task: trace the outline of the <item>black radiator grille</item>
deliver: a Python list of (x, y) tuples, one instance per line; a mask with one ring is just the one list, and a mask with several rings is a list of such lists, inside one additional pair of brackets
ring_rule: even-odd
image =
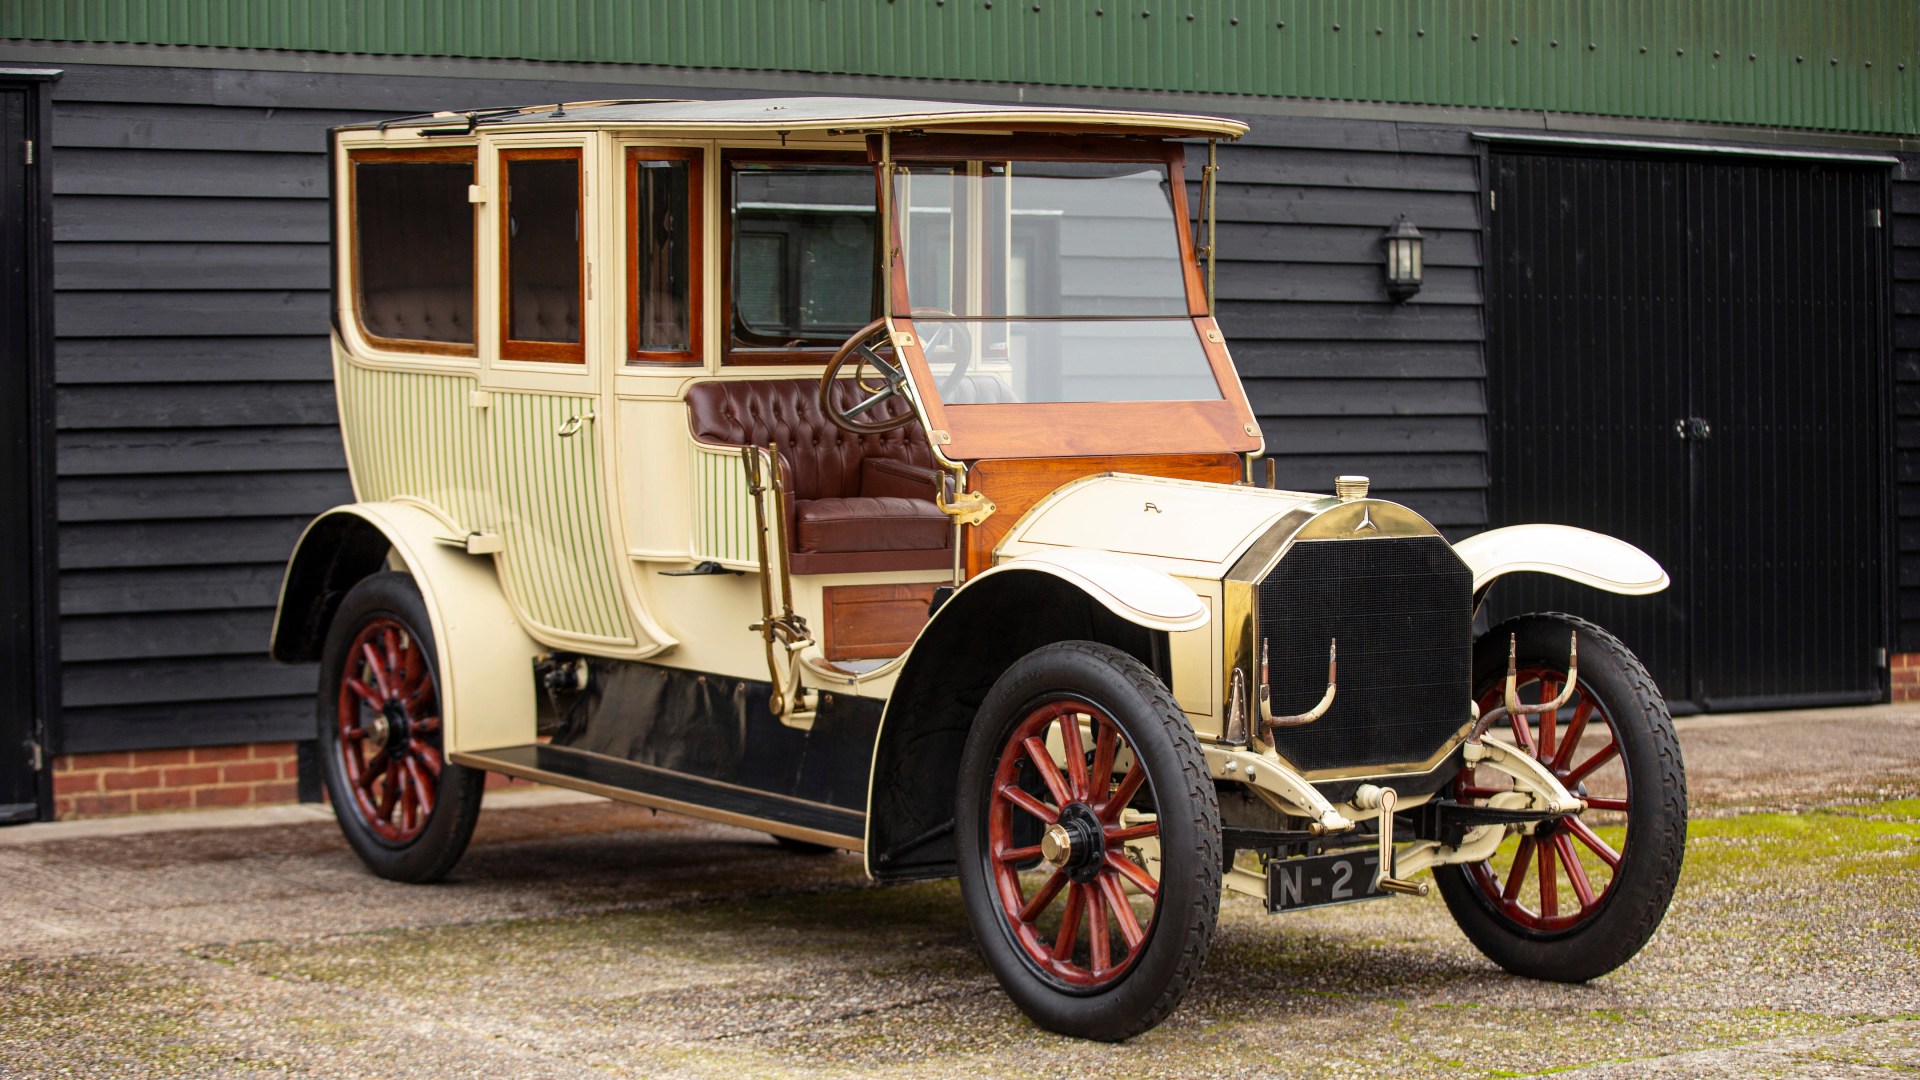
[(1268, 642), (1273, 714), (1296, 714), (1313, 706), (1325, 691), (1329, 639), (1338, 640), (1338, 692), (1331, 710), (1314, 724), (1275, 732), (1276, 749), (1299, 769), (1310, 771), (1392, 765), (1427, 760), (1466, 722), (1471, 689), (1471, 574), (1442, 537), (1303, 541), (1294, 545), (1258, 589), (1258, 634)]

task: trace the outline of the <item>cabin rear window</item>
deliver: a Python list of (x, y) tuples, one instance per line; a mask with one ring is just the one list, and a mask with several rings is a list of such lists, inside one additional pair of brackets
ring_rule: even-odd
[(730, 242), (730, 352), (735, 360), (780, 359), (782, 353), (834, 348), (876, 316), (878, 303), (876, 186), (872, 167), (864, 163), (782, 159), (758, 160), (731, 157), (727, 160)]
[(467, 194), (475, 178), (475, 151), (470, 148), (437, 148), (417, 151), (366, 151), (350, 154), (353, 245), (353, 292), (360, 328), (374, 342), (388, 348), (469, 355), (474, 351), (476, 209)]

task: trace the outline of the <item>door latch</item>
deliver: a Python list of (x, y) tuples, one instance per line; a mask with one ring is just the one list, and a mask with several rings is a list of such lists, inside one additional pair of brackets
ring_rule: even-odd
[(1705, 419), (1698, 417), (1690, 417), (1675, 420), (1673, 426), (1675, 437), (1683, 441), (1710, 441), (1712, 434), (1711, 424)]
[(585, 423), (595, 420), (596, 416), (594, 410), (590, 409), (585, 412), (571, 417), (560, 425), (556, 433), (559, 438), (569, 438), (579, 433)]

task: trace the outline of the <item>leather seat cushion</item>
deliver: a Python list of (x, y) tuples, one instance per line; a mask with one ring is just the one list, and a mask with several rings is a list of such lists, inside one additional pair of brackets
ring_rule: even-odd
[(952, 532), (949, 518), (930, 501), (895, 497), (850, 497), (795, 501), (797, 525), (793, 548), (796, 552), (827, 553), (941, 549), (947, 546)]
[[(776, 445), (786, 458), (791, 494), (798, 500), (838, 498), (894, 493), (862, 491), (863, 463), (872, 458), (892, 459), (932, 469), (935, 461), (923, 431), (916, 423), (878, 435), (859, 435), (843, 431), (819, 412), (817, 379), (742, 380), (732, 379), (699, 383), (690, 389), (688, 399), (693, 434), (701, 441), (726, 445)], [(864, 396), (850, 380), (841, 380), (833, 387), (839, 404), (852, 405)], [(897, 396), (871, 411), (868, 420), (899, 416), (909, 407)], [(931, 499), (930, 483), (925, 497)]]

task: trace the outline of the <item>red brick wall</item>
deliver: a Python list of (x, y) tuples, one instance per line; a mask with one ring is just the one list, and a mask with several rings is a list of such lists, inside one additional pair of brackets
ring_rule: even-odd
[(1892, 700), (1896, 702), (1920, 701), (1920, 653), (1894, 654), (1890, 659), (1891, 691)]
[[(55, 818), (64, 820), (157, 811), (288, 804), (296, 801), (296, 753), (293, 743), (268, 743), (236, 746), (66, 755), (54, 759)], [(532, 786), (498, 773), (487, 774), (487, 789)]]
[(55, 818), (62, 820), (153, 811), (280, 804), (296, 801), (296, 756), (293, 742), (188, 749), (154, 750), (68, 755), (54, 759)]

